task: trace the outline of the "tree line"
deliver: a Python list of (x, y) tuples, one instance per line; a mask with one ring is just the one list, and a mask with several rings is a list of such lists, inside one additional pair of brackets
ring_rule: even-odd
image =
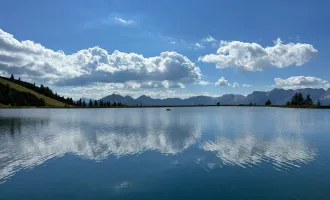
[[(34, 82), (33, 84), (28, 82), (22, 81), (21, 78), (15, 79), (13, 73), (10, 78), (0, 77), (4, 79), (34, 91), (38, 93), (59, 101), (65, 103), (67, 107), (71, 106), (84, 107), (123, 107), (127, 105), (117, 102), (106, 102), (101, 100), (99, 101), (91, 101), (91, 99), (89, 103), (81, 100), (75, 101), (71, 98), (66, 98), (55, 93), (48, 87), (45, 87), (42, 83), (39, 88)], [(6, 85), (1, 84), (0, 97), (0, 103), (5, 105), (24, 106), (45, 106), (45, 101), (42, 99), (40, 99), (31, 94), (26, 92), (22, 92), (10, 87), (8, 84)]]
[(46, 96), (59, 101), (65, 103), (69, 105), (75, 105), (75, 103), (73, 99), (71, 98), (66, 98), (55, 93), (48, 87), (45, 87), (42, 83), (39, 88), (35, 83), (31, 84), (33, 83), (26, 82), (21, 80), (20, 77), (17, 79), (16, 80), (13, 74), (9, 77), (11, 78), (1, 77), (1, 78), (5, 79), (17, 84), (34, 91), (38, 93)]
[(10, 87), (7, 83), (6, 85), (0, 83), (0, 103), (5, 105), (14, 106), (45, 106), (45, 102), (44, 99), (38, 98), (35, 96), (27, 92), (22, 92)]
[[(314, 104), (314, 103), (310, 95), (308, 94), (307, 94), (305, 99), (302, 93), (297, 93), (292, 97), (291, 101), (289, 101), (285, 104), (288, 106), (313, 106)], [(321, 106), (321, 105), (320, 101), (317, 101), (316, 106)]]
[(76, 102), (76, 106), (83, 107), (123, 107), (128, 106), (124, 104), (119, 102), (120, 103), (115, 102), (115, 100), (112, 104), (110, 101), (106, 101), (100, 100), (99, 101), (95, 100), (94, 101), (90, 100), (88, 103), (80, 99)]
[[(304, 95), (301, 93), (295, 93), (295, 94), (291, 99), (290, 101), (287, 101), (285, 105), (289, 107), (290, 106), (315, 106), (320, 107), (321, 105), (319, 99), (315, 105), (314, 103), (310, 95), (311, 94), (307, 94), (305, 99)], [(266, 106), (268, 106), (272, 105), (271, 101), (269, 100), (268, 99), (265, 103)]]
[[(9, 77), (11, 78), (1, 77), (2, 78), (8, 80), (24, 87), (32, 90), (38, 93), (59, 101), (65, 103), (67, 107), (70, 105), (80, 107), (123, 107), (128, 106), (119, 102), (114, 102), (99, 100), (100, 101), (95, 100), (95, 101), (90, 100), (88, 103), (80, 99), (76, 102), (71, 98), (66, 98), (55, 93), (48, 87), (46, 87), (41, 84), (39, 87), (34, 84), (22, 81), (20, 78), (16, 79), (13, 74)], [(26, 92), (22, 92), (10, 87), (7, 83), (7, 85), (0, 84), (0, 102), (1, 104), (17, 106), (45, 106), (45, 102), (42, 98), (38, 98), (31, 94)], [(310, 95), (311, 94), (306, 94), (306, 99), (302, 93), (295, 93), (291, 100), (286, 102), (285, 106), (315, 106), (320, 107), (321, 105), (320, 101), (317, 101), (315, 105)], [(272, 104), (271, 100), (267, 100), (265, 103), (266, 106), (271, 106)], [(257, 105), (250, 103), (249, 106)], [(221, 102), (217, 102), (218, 107)], [(138, 105), (135, 106), (138, 107)]]

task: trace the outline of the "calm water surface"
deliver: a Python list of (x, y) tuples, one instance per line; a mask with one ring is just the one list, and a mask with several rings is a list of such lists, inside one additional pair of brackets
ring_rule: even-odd
[(330, 110), (302, 109), (228, 107), (216, 108), (175, 108), (169, 112), (162, 108), (128, 109), (0, 109), (0, 199), (163, 199), (330, 199)]

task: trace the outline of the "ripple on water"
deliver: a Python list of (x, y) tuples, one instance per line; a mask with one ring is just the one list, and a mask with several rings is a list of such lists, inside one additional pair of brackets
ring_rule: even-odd
[(278, 138), (267, 141), (261, 141), (254, 136), (250, 135), (243, 135), (231, 141), (224, 137), (219, 137), (214, 141), (208, 141), (203, 143), (200, 148), (206, 151), (214, 152), (224, 165), (228, 165), (239, 166), (244, 168), (253, 166), (265, 161), (271, 163), (278, 170), (289, 171), (295, 168), (299, 168), (302, 164), (306, 164), (314, 160), (316, 155), (316, 150), (308, 148), (302, 139), (292, 139), (279, 136)]
[[(201, 154), (205, 157), (212, 156), (215, 160), (201, 159), (192, 160), (198, 156), (193, 155), (188, 158), (209, 171), (225, 165), (234, 167), (251, 168), (259, 167), (259, 163), (267, 163), (277, 170), (289, 173), (315, 160), (317, 153), (316, 149), (308, 146), (303, 134), (292, 136), (283, 134), (288, 130), (297, 131), (304, 130), (304, 125), (300, 123), (300, 117), (290, 126), (283, 126), (279, 127), (280, 134), (272, 130), (269, 138), (264, 138), (254, 132), (259, 126), (245, 126), (254, 123), (247, 121), (242, 130), (248, 127), (251, 134), (244, 134), (244, 130), (239, 133), (240, 127), (235, 127), (235, 133), (230, 133), (232, 123), (223, 123), (222, 126), (217, 126), (218, 121), (203, 121), (198, 113), (182, 113), (178, 119), (168, 113), (161, 115), (158, 111), (154, 113), (140, 113), (134, 110), (124, 111), (111, 110), (95, 113), (86, 109), (84, 114), (74, 110), (69, 111), (63, 110), (58, 110), (50, 116), (47, 112), (40, 114), (32, 114), (12, 113), (10, 117), (0, 115), (0, 180), (5, 180), (21, 169), (32, 168), (50, 159), (63, 156), (68, 153), (76, 155), (82, 158), (97, 161), (106, 159), (110, 156), (119, 157), (141, 154), (147, 151), (157, 152), (159, 156), (165, 155), (172, 156), (185, 153), (190, 154)], [(219, 133), (214, 140), (203, 140), (208, 130), (208, 124)], [(233, 113), (231, 121), (241, 116)], [(95, 119), (89, 111), (99, 115)], [(252, 119), (249, 114), (243, 118), (248, 120)], [(188, 151), (193, 147), (195, 151)], [(35, 112), (43, 112), (41, 109)], [(276, 123), (283, 124), (282, 121)], [(175, 158), (180, 163), (179, 159)]]

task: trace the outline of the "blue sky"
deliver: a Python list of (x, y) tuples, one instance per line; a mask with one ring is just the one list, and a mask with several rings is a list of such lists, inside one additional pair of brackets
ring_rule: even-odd
[[(330, 30), (329, 26), (330, 16), (328, 1), (285, 0), (271, 1), (193, 1), (182, 0), (178, 1), (126, 0), (66, 1), (62, 0), (54, 1), (35, 1), (0, 0), (0, 28), (2, 32), (0, 43), (0, 74), (7, 75), (14, 72), (25, 79), (47, 84), (61, 94), (78, 98), (82, 96), (98, 98), (114, 92), (136, 96), (144, 94), (160, 98), (177, 96), (182, 97), (201, 94), (218, 96), (225, 93), (247, 94), (255, 90), (271, 90), (274, 86), (287, 89), (308, 87), (321, 88), (328, 88), (330, 77), (329, 63)], [(217, 49), (227, 49), (225, 53), (217, 54)], [(282, 41), (278, 46), (274, 43), (279, 37)], [(39, 54), (32, 53), (31, 49), (38, 49)], [(98, 46), (101, 50), (87, 50)], [(170, 54), (160, 56), (163, 52), (173, 52)], [(250, 56), (247, 61), (243, 59), (246, 54)], [(87, 51), (78, 56), (80, 50)], [(62, 55), (57, 55), (57, 51), (63, 51)], [(8, 60), (9, 56), (21, 59), (12, 59)], [(27, 39), (34, 43), (24, 43)], [(113, 54), (116, 49), (120, 54)], [(140, 54), (144, 59), (137, 58)], [(161, 59), (160, 65), (157, 59)]]

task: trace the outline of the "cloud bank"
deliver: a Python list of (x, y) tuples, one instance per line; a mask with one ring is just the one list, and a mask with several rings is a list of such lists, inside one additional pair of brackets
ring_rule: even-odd
[(68, 55), (61, 51), (55, 51), (29, 40), (23, 41), (19, 41), (12, 35), (0, 29), (0, 72), (9, 74), (13, 73), (20, 76), (27, 76), (35, 80), (57, 85), (65, 86), (88, 85), (94, 83), (121, 83), (130, 84), (135, 83), (143, 87), (168, 88), (182, 88), (185, 84), (200, 83), (202, 75), (199, 67), (186, 57), (176, 52), (163, 52), (158, 56), (146, 58), (142, 55), (134, 53), (127, 53), (116, 51), (109, 53), (105, 50), (97, 46), (92, 48), (84, 49), (72, 54)]
[(318, 52), (311, 44), (291, 43), (284, 44), (279, 38), (274, 42), (274, 46), (268, 47), (263, 47), (259, 44), (255, 43), (249, 43), (238, 41), (221, 41), (220, 46), (216, 54), (211, 54), (203, 56), (198, 59), (199, 61), (207, 63), (215, 63), (217, 68), (225, 68), (234, 67), (244, 71), (261, 71), (271, 66), (279, 68), (284, 68), (290, 66), (300, 66), (306, 63), (312, 59)]
[(308, 76), (293, 76), (286, 79), (278, 78), (274, 78), (275, 84), (273, 87), (278, 87), (286, 89), (291, 89), (310, 88), (330, 88), (330, 85), (328, 81), (320, 79), (320, 78)]

